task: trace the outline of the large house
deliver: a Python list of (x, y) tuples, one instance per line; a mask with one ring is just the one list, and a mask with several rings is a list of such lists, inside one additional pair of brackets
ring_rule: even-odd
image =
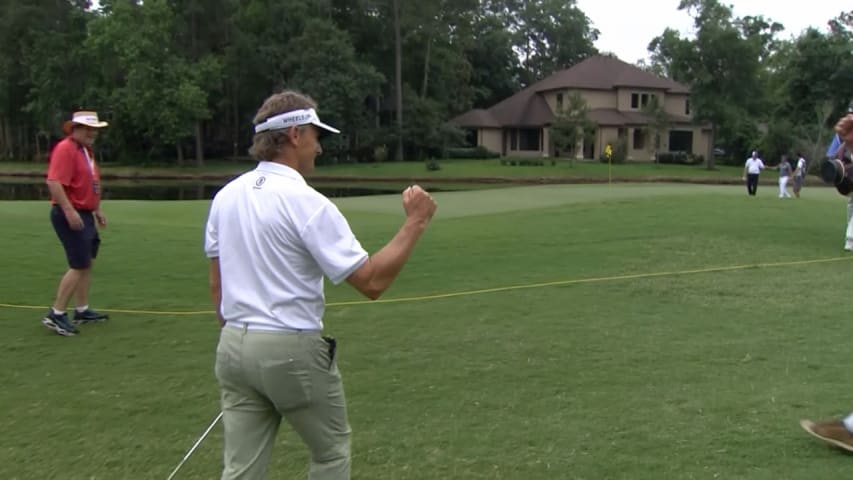
[[(691, 112), (688, 88), (678, 82), (657, 76), (613, 57), (594, 56), (531, 85), (487, 109), (474, 109), (451, 120), (452, 124), (469, 132), (471, 146), (481, 146), (505, 156), (573, 156), (577, 158), (598, 158), (608, 144), (614, 147), (620, 138), (627, 144), (627, 160), (651, 160), (656, 152), (685, 152), (706, 157), (711, 153), (712, 137), (711, 125), (694, 123)], [(597, 126), (593, 136), (566, 152), (559, 152), (549, 135), (556, 113), (562, 110), (569, 96), (576, 93), (584, 100), (589, 111), (588, 118)], [(651, 138), (654, 131), (652, 117), (644, 112), (644, 108), (654, 96), (666, 114), (666, 130)]]

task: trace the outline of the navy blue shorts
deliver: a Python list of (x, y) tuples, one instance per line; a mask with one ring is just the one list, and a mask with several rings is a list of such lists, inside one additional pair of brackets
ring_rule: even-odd
[(84, 223), (84, 228), (79, 231), (72, 230), (66, 219), (64, 214), (60, 207), (54, 205), (51, 211), (51, 223), (65, 251), (69, 267), (73, 269), (88, 269), (91, 265), (91, 261), (96, 258), (100, 243), (100, 238), (95, 223), (93, 211), (77, 210)]

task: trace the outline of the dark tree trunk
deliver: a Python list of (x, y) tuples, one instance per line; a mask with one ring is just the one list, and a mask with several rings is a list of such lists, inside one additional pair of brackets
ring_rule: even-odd
[(195, 166), (200, 167), (204, 165), (204, 150), (203, 133), (202, 122), (197, 120), (195, 128)]
[(421, 94), (421, 98), (426, 98), (427, 94), (430, 69), (430, 62), (431, 48), (432, 38), (430, 35), (427, 39), (423, 73), (423, 78)]
[(176, 142), (177, 166), (183, 166), (184, 164), (184, 158), (183, 149), (180, 141)]
[(395, 84), (396, 106), (397, 141), (396, 150), (396, 161), (403, 161), (403, 103), (402, 80), (402, 54), (400, 16), (399, 0), (393, 0), (394, 36), (395, 34)]

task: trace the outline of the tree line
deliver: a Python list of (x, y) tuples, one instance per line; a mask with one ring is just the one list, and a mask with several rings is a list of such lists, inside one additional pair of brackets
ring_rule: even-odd
[[(0, 0), (0, 159), (42, 161), (59, 135), (61, 123), (76, 109), (94, 109), (111, 124), (97, 143), (103, 158), (129, 163), (166, 162), (203, 164), (205, 158), (244, 157), (252, 136), (252, 118), (263, 99), (276, 89), (299, 89), (319, 101), (321, 118), (345, 132), (325, 142), (324, 161), (373, 161), (385, 159), (418, 159), (442, 155), (446, 148), (464, 142), (464, 134), (446, 123), (448, 119), (471, 108), (486, 108), (547, 75), (599, 53), (594, 45), (599, 33), (573, 0), (101, 0), (96, 6), (85, 0)], [(811, 29), (783, 39), (785, 27), (765, 17), (734, 18), (730, 8), (713, 0), (683, 0), (678, 8), (690, 11), (696, 24), (696, 38), (683, 38), (667, 29), (649, 44), (650, 61), (639, 66), (682, 82), (692, 87), (691, 104), (699, 118), (715, 123), (717, 142), (733, 153), (761, 145), (782, 151), (807, 138), (814, 143), (827, 139), (830, 124), (853, 94), (853, 12), (840, 12), (825, 31)]]

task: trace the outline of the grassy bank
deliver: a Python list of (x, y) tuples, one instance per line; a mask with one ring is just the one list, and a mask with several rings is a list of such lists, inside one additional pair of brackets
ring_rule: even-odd
[[(847, 345), (847, 288), (852, 257), (842, 253), (846, 201), (828, 189), (808, 190), (801, 200), (781, 200), (765, 189), (752, 199), (737, 187), (694, 185), (574, 185), (437, 193), (438, 215), (399, 280), (381, 303), (351, 303), (360, 297), (347, 285), (328, 289), (327, 331), (340, 339), (339, 362), (344, 378), (353, 433), (353, 478), (381, 480), (514, 479), (630, 479), (634, 480), (744, 478), (754, 480), (844, 478), (851, 459), (809, 438), (796, 424), (800, 417), (838, 415), (851, 406), (845, 389)], [(207, 299), (206, 263), (200, 247), (208, 202), (107, 201), (103, 207), (110, 218), (93, 280), (92, 305), (112, 312), (110, 322), (86, 327), (78, 338), (62, 338), (49, 334), (39, 323), (63, 271), (63, 255), (47, 222), (45, 202), (0, 202), (0, 223), (10, 226), (0, 238), (0, 250), (7, 253), (0, 282), (0, 364), (1, 430), (6, 441), (0, 451), (0, 478), (86, 480), (165, 478), (219, 410), (212, 363), (218, 330)], [(337, 201), (366, 248), (376, 252), (402, 222), (398, 195), (343, 199)], [(299, 440), (285, 425), (275, 447), (271, 478), (305, 478), (308, 455)], [(219, 478), (222, 438), (219, 425), (190, 459), (178, 477), (184, 479)], [(33, 456), (56, 446), (61, 454)]]

